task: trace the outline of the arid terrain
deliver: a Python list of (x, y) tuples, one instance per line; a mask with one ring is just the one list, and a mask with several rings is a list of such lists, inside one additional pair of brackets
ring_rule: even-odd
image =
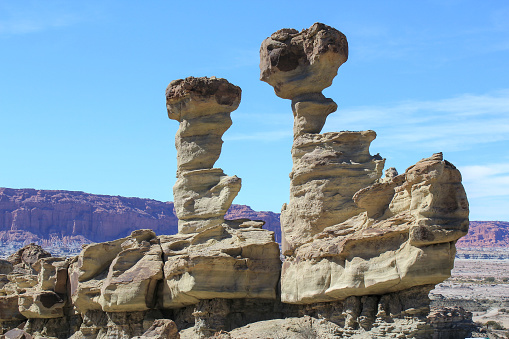
[[(485, 324), (489, 321), (495, 321), (509, 329), (509, 248), (495, 248), (491, 249), (465, 250), (459, 248), (451, 278), (440, 284), (431, 292), (432, 306), (460, 306), (473, 313), (473, 321)], [(472, 259), (464, 259), (465, 255)]]

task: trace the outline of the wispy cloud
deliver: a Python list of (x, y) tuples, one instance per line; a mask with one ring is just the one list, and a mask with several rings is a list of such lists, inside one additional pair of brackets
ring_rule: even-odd
[(356, 130), (373, 129), (385, 136), (378, 143), (383, 146), (397, 144), (402, 148), (408, 148), (417, 147), (432, 151), (438, 149), (445, 151), (467, 150), (473, 146), (484, 143), (504, 141), (509, 140), (509, 90), (503, 90), (492, 94), (480, 95), (467, 94), (452, 98), (435, 101), (411, 101), (376, 107), (356, 107), (344, 109), (330, 117), (325, 127), (326, 130)]
[(66, 6), (62, 6), (45, 2), (43, 3), (29, 2), (31, 3), (23, 5), (21, 4), (14, 5), (14, 3), (8, 4), (5, 3), (0, 5), (0, 35), (16, 35), (33, 33), (49, 29), (64, 27), (74, 24), (80, 21), (79, 16), (75, 13), (66, 9)]
[(509, 163), (494, 163), (496, 164), (476, 165), (459, 167), (463, 178), (463, 183), (467, 190), (469, 198), (478, 198), (498, 196), (509, 196)]

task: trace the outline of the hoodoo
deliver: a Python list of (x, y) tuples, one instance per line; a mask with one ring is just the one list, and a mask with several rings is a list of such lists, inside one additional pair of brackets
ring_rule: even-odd
[[(424, 323), (429, 309), (428, 292), (437, 284), (448, 278), (453, 267), (456, 240), (468, 232), (468, 204), (459, 171), (439, 153), (420, 161), (399, 176), (394, 169), (388, 170), (385, 178), (381, 178), (384, 161), (379, 155), (370, 156), (369, 145), (376, 136), (375, 131), (320, 133), (327, 116), (336, 110), (336, 104), (320, 92), (330, 86), (339, 66), (347, 60), (348, 48), (345, 36), (334, 28), (317, 23), (300, 32), (292, 29), (283, 29), (274, 33), (262, 43), (260, 54), (261, 80), (273, 86), (277, 96), (290, 100), (294, 117), (294, 140), (292, 148), (293, 167), (290, 176), (290, 202), (282, 206), (281, 223), (284, 260), (281, 281), (281, 302), (315, 306), (308, 309), (320, 309), (330, 317), (336, 312), (348, 314), (342, 321), (345, 327), (370, 329), (375, 323), (387, 317), (401, 319), (410, 317), (415, 324)], [(411, 334), (415, 336), (425, 335), (425, 331), (418, 331)]]

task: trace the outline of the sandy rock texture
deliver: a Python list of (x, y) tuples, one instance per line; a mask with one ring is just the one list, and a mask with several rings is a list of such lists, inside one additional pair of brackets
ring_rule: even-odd
[(249, 298), (275, 299), (281, 264), (278, 244), (274, 241), (273, 232), (262, 229), (263, 223), (246, 220), (229, 221), (230, 226), (222, 224), (194, 234), (179, 234), (172, 236), (160, 236), (165, 261), (164, 270), (165, 280), (163, 284), (163, 302), (164, 308), (178, 308), (189, 305), (195, 304), (204, 299), (222, 298), (226, 299)]
[(225, 79), (213, 77), (209, 78), (205, 77), (199, 78), (189, 77), (185, 79), (173, 80), (166, 89), (166, 102), (169, 119), (177, 120), (180, 124), (175, 139), (175, 143), (177, 150), (177, 181), (173, 189), (176, 213), (179, 220), (179, 233), (191, 233), (210, 226), (216, 226), (224, 222), (224, 216), (241, 187), (241, 181), (237, 176), (226, 176), (220, 168), (212, 168), (220, 155), (223, 141), (222, 136), (232, 123), (230, 113), (237, 108), (240, 102), (241, 88), (231, 84)]
[(339, 66), (347, 60), (348, 50), (345, 36), (331, 27), (318, 23), (303, 31), (284, 29), (277, 32), (263, 42), (260, 51), (261, 79), (273, 86), (277, 95), (286, 99), (291, 99), (294, 118), (293, 166), (290, 175), (290, 201), (281, 208), (282, 252), (286, 257), (282, 270), (281, 283), (281, 300), (288, 303), (307, 304), (345, 299), (351, 296), (373, 295), (405, 290), (413, 287), (439, 283), (448, 278), (453, 267), (456, 241), (468, 232), (468, 204), (459, 171), (438, 153), (417, 163), (400, 176), (395, 169), (388, 169), (385, 178), (381, 178), (385, 160), (378, 155), (370, 155), (369, 146), (376, 136), (375, 131), (320, 133), (326, 119), (337, 107), (333, 101), (324, 97), (321, 91), (330, 86)]

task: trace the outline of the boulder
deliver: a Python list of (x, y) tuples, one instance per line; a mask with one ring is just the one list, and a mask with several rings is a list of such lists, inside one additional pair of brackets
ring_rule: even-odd
[(281, 29), (263, 41), (260, 50), (260, 79), (274, 87), (276, 95), (285, 99), (293, 99), (299, 95), (311, 93), (320, 93), (332, 84), (332, 80), (337, 74), (337, 69), (348, 59), (348, 44), (346, 38), (342, 33), (331, 27), (320, 23), (315, 23), (309, 29), (305, 29), (300, 32), (294, 29)]
[(63, 308), (65, 305), (65, 301), (57, 293), (50, 291), (34, 291), (25, 293), (19, 295), (18, 300), (19, 312), (24, 316), (28, 318), (58, 318), (63, 317), (64, 313)]
[(155, 288), (158, 280), (162, 280), (162, 251), (157, 238), (152, 230), (139, 230), (133, 232), (129, 237), (106, 243), (91, 245), (85, 248), (69, 269), (70, 273), (71, 295), (74, 304), (80, 312), (84, 313), (90, 310), (99, 310), (111, 312), (144, 311), (154, 306)]
[(51, 257), (51, 254), (45, 250), (39, 245), (32, 243), (26, 246), (25, 246), (9, 256), (7, 259), (12, 265), (16, 266), (20, 266), (27, 269), (32, 269), (32, 265), (36, 263), (41, 258)]
[(153, 323), (149, 329), (145, 332), (144, 332), (142, 336), (135, 337), (132, 339), (181, 339), (175, 322), (169, 319), (156, 319)]

